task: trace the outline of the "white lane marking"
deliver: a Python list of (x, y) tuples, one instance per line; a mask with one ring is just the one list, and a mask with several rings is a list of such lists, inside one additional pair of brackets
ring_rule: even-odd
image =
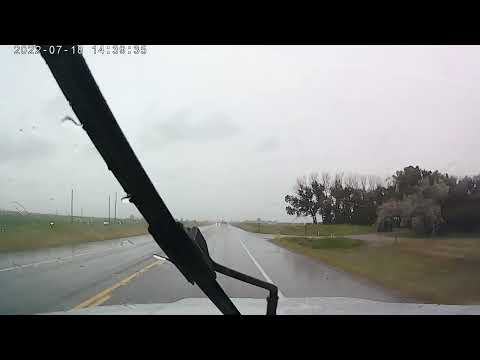
[[(274, 283), (266, 273), (263, 269), (250, 252), (246, 246), (241, 238), (239, 238), (239, 240), (242, 246), (245, 250), (251, 259), (257, 267), (267, 281), (273, 284), (275, 284)], [(285, 297), (279, 289), (278, 291), (278, 295), (279, 299), (281, 299), (285, 298)]]
[(21, 265), (19, 265), (7, 268), (0, 269), (0, 272), (8, 271), (13, 270), (29, 267), (42, 264), (50, 263), (58, 261), (60, 259), (55, 259), (53, 260), (49, 260), (33, 263)]
[[(32, 263), (21, 265), (17, 265), (12, 267), (4, 268), (0, 269), (0, 272), (3, 272), (26, 268), (39, 265), (57, 262), (63, 262), (70, 259), (73, 259), (73, 257), (77, 257), (86, 255), (97, 254), (114, 250), (115, 249), (109, 248), (107, 249), (96, 251), (91, 251), (77, 254), (67, 257), (61, 258), (57, 258), (50, 260), (48, 260)], [(138, 244), (137, 247), (139, 246), (143, 246), (145, 244)]]

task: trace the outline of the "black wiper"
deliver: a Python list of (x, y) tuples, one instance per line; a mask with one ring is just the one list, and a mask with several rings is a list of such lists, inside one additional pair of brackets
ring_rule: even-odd
[(181, 223), (176, 222), (150, 180), (129, 144), (105, 100), (92, 75), (82, 55), (67, 53), (50, 54), (48, 46), (41, 46), (41, 53), (63, 93), (86, 132), (112, 172), (148, 224), (148, 231), (170, 260), (174, 264), (190, 283), (198, 285), (201, 289), (223, 314), (241, 314), (216, 280), (216, 271), (234, 278), (269, 290), (267, 314), (275, 314), (278, 300), (278, 290), (275, 285), (256, 279), (213, 262), (208, 253), (205, 241), (198, 228), (185, 229)]

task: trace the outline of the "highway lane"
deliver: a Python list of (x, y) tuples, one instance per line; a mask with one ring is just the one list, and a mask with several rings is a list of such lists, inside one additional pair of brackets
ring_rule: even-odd
[[(208, 244), (210, 253), (213, 259), (218, 262), (263, 280), (271, 281), (279, 287), (280, 297), (349, 297), (390, 302), (405, 302), (409, 300), (365, 281), (354, 278), (348, 274), (277, 246), (260, 235), (249, 233), (232, 226), (207, 227), (203, 232)], [(102, 305), (143, 304), (173, 302), (181, 299), (204, 297), (203, 293), (196, 287), (186, 282), (172, 264), (165, 261), (151, 269), (127, 285), (120, 287), (111, 293)], [(236, 298), (266, 298), (266, 291), (224, 276), (220, 274), (218, 280), (229, 296)]]
[[(171, 302), (186, 298), (206, 297), (199, 288), (187, 282), (173, 264), (164, 261), (125, 286), (119, 288), (112, 292), (112, 296), (102, 305), (137, 303), (148, 304), (146, 303)], [(215, 261), (255, 277), (263, 279), (262, 274), (249, 257), (239, 242), (228, 237), (229, 232), (227, 229), (237, 229), (232, 227), (222, 226), (209, 226), (201, 230), (207, 242), (210, 254)], [(218, 281), (229, 296), (253, 298), (264, 298), (268, 295), (267, 291), (225, 276), (217, 274)]]
[(144, 267), (146, 262), (151, 261), (153, 254), (160, 249), (150, 236), (138, 236), (128, 238), (84, 244), (71, 248), (71, 247), (0, 255), (0, 314), (27, 314), (69, 310), (88, 298)]
[[(158, 261), (151, 256), (162, 251), (149, 235), (125, 239), (88, 244), (73, 250), (64, 249), (50, 250), (50, 257), (40, 256), (38, 252), (12, 254), (9, 261), (0, 255), (0, 314), (26, 314), (68, 310), (72, 308), (111, 305), (165, 303), (187, 298), (205, 297), (198, 287), (187, 282), (173, 265), (167, 261)], [(392, 293), (300, 255), (292, 253), (271, 243), (260, 235), (252, 234), (231, 226), (209, 226), (202, 228), (211, 256), (218, 262), (258, 278), (274, 282), (279, 288), (281, 297), (350, 297), (393, 302), (407, 301)], [(218, 274), (218, 278), (228, 295), (237, 298), (266, 298), (267, 291)], [(62, 254), (58, 260), (57, 254)]]

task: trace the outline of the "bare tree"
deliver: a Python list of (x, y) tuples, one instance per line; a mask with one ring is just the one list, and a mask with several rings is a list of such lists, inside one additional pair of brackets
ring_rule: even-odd
[(368, 175), (367, 177), (368, 189), (370, 190), (374, 190), (376, 187), (376, 180), (374, 175)]
[(334, 184), (343, 186), (343, 182), (344, 174), (343, 172), (337, 172), (336, 174), (335, 172), (334, 181), (333, 179)]
[(361, 190), (366, 191), (367, 189), (367, 176), (363, 175), (360, 175), (359, 177), (360, 187), (361, 185)]
[(307, 187), (307, 180), (305, 174), (304, 176), (298, 177), (296, 180), (296, 186), (294, 187), (294, 191), (298, 191), (299, 189), (303, 189)]
[(359, 180), (357, 175), (352, 173), (350, 173), (346, 176), (345, 177), (345, 186), (354, 189), (358, 189), (359, 185)]
[(331, 182), (331, 177), (329, 173), (327, 172), (322, 172), (321, 178), (321, 182), (323, 186), (327, 189), (330, 188)]
[(374, 175), (369, 175), (368, 178), (368, 186), (369, 190), (374, 190), (384, 185), (381, 177)]

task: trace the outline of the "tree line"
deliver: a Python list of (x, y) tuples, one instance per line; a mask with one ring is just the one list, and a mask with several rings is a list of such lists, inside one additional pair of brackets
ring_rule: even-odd
[(404, 227), (413, 229), (416, 233), (423, 234), (429, 233), (436, 234), (452, 230), (467, 231), (477, 230), (480, 223), (480, 175), (459, 177), (441, 173), (437, 170), (433, 171), (422, 169), (418, 166), (408, 166), (384, 180), (377, 176), (371, 176), (337, 173), (332, 176), (327, 171), (320, 175), (314, 173), (307, 177), (298, 178), (292, 194), (285, 196), (287, 214), (298, 216), (310, 216), (314, 224), (320, 221), (325, 224), (341, 224), (376, 225), (377, 231), (390, 231), (394, 227)]
[(298, 178), (294, 190), (294, 194), (285, 196), (285, 200), (288, 205), (286, 209), (287, 215), (308, 216), (312, 218), (313, 223), (317, 224), (319, 216), (323, 224), (341, 224), (345, 223), (358, 224), (370, 224), (376, 220), (376, 208), (384, 196), (382, 191), (383, 183), (381, 177), (351, 174), (337, 173), (333, 175), (325, 171), (320, 177), (316, 172), (307, 177)]

